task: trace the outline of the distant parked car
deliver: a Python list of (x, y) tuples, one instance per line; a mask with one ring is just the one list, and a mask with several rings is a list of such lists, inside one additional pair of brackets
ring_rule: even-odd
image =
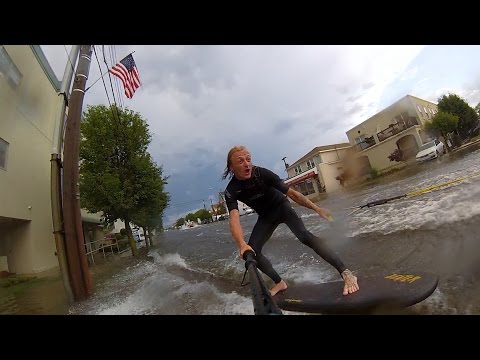
[(132, 230), (132, 234), (133, 238), (136, 242), (140, 242), (144, 240), (141, 238), (141, 234), (142, 235), (138, 229), (139, 228), (133, 228)]
[(437, 139), (434, 140), (426, 143), (421, 146), (418, 153), (416, 155), (416, 161), (419, 163), (429, 160), (438, 158), (440, 155), (445, 153), (445, 147), (443, 143)]

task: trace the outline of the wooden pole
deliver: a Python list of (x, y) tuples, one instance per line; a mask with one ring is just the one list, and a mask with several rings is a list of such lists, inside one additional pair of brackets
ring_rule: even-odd
[(91, 61), (92, 45), (81, 45), (79, 59), (73, 86), (67, 120), (64, 144), (64, 163), (63, 194), (64, 204), (63, 208), (65, 233), (66, 249), (71, 284), (74, 300), (78, 301), (86, 299), (92, 293), (92, 280), (85, 252), (83, 230), (80, 207), (79, 176), (79, 162), (80, 128), (83, 101), (85, 92), (85, 87), (88, 76)]

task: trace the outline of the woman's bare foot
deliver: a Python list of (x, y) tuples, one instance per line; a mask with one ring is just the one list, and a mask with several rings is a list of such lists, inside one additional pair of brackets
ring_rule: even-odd
[(359, 290), (358, 282), (357, 281), (357, 277), (353, 275), (353, 274), (350, 270), (346, 269), (347, 270), (343, 271), (341, 275), (344, 280), (345, 283), (343, 291), (343, 295), (347, 295), (355, 292)]
[(271, 287), (270, 292), (271, 296), (273, 296), (279, 292), (282, 291), (286, 290), (288, 286), (284, 280), (282, 280), (272, 288)]

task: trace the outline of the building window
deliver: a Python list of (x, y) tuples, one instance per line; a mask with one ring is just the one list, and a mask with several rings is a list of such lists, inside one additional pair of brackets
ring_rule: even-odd
[(302, 170), (301, 171), (301, 166), (299, 165), (294, 168), (295, 174), (296, 175), (301, 174)]
[(315, 164), (321, 164), (323, 161), (321, 155), (316, 155), (314, 158)]
[(315, 167), (315, 164), (313, 159), (309, 159), (306, 163), (307, 169), (311, 169)]
[(315, 193), (315, 189), (314, 188), (312, 179), (308, 179), (305, 181), (294, 185), (295, 190), (296, 190), (300, 192), (304, 195), (309, 195)]
[(13, 62), (3, 46), (0, 46), (0, 76), (5, 78), (8, 83), (12, 89), (16, 89), (19, 85), (21, 81), (23, 76)]
[(0, 140), (0, 169), (6, 170), (7, 160), (7, 155), (8, 151), (9, 143), (4, 140), (1, 137)]
[(360, 137), (355, 138), (355, 143), (357, 144), (361, 143), (365, 141), (365, 135), (363, 134), (359, 136)]
[(373, 136), (367, 137), (364, 134), (356, 138), (355, 139), (356, 145), (358, 149), (363, 150), (372, 146), (376, 144), (376, 142)]

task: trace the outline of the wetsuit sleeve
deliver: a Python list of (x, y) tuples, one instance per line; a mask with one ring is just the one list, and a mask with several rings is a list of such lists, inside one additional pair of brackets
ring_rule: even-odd
[(225, 199), (229, 214), (232, 210), (237, 209), (238, 211), (238, 203), (234, 193), (234, 190), (229, 186), (228, 185), (225, 191)]
[(289, 188), (278, 175), (273, 172), (269, 170), (264, 168), (260, 168), (260, 174), (262, 178), (266, 185), (272, 186), (284, 194), (286, 194)]

